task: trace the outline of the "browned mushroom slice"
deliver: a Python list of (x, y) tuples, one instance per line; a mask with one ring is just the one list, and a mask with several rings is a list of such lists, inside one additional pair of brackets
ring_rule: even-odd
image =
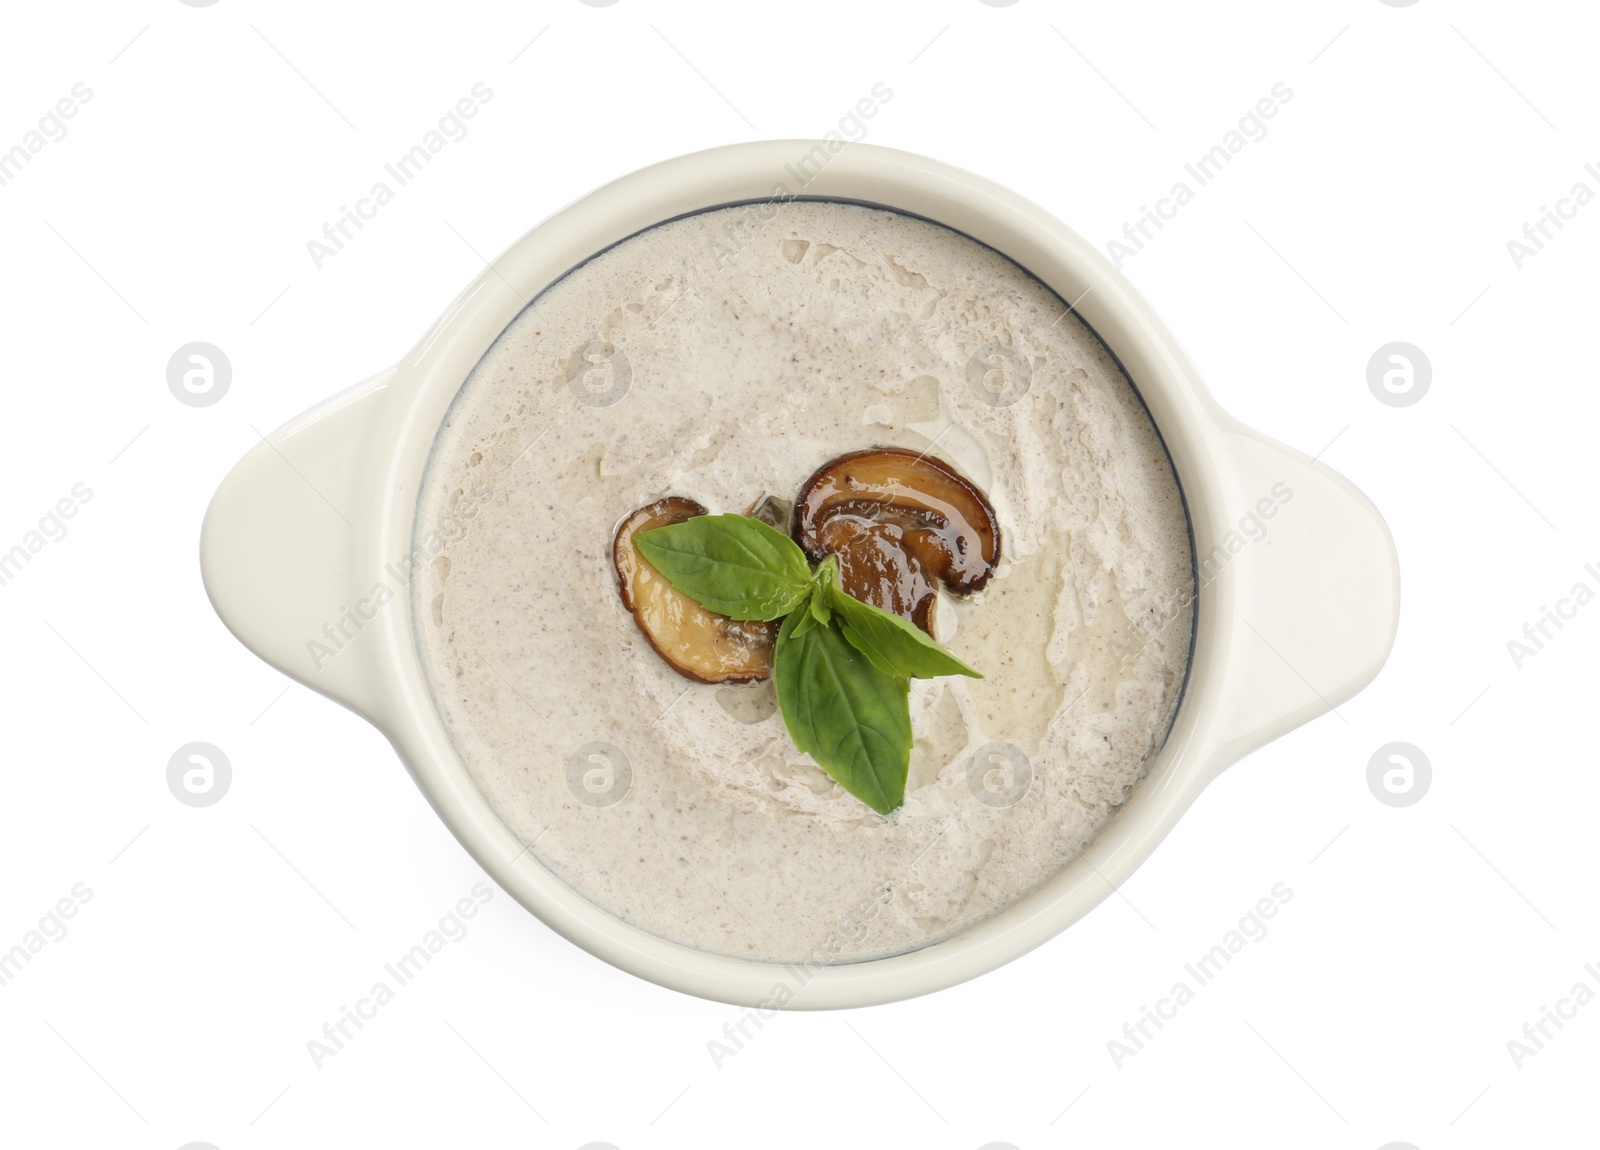
[(780, 531), (786, 531), (792, 512), (792, 505), (786, 500), (767, 495), (757, 501), (745, 514), (749, 517), (757, 519)]
[(813, 562), (830, 553), (838, 557), (842, 586), (852, 596), (904, 617), (931, 634), (931, 610), (938, 584), (957, 595), (971, 594), (985, 585), (1000, 557), (1000, 530), (991, 505), (975, 486), (947, 465), (929, 456), (898, 448), (880, 447), (844, 455), (823, 466), (805, 483), (795, 504), (794, 533), (802, 548)]
[(777, 628), (776, 623), (735, 621), (709, 611), (671, 586), (640, 554), (632, 539), (636, 533), (707, 514), (706, 509), (691, 499), (670, 496), (636, 510), (623, 519), (615, 535), (613, 553), (621, 600), (652, 647), (681, 675), (702, 683), (738, 683), (768, 678)]
[(907, 546), (905, 528), (893, 523), (875, 523), (848, 513), (832, 516), (821, 528), (821, 550), (838, 558), (841, 584), (852, 596), (906, 617), (931, 635), (931, 609), (936, 597), (936, 586), (919, 554)]

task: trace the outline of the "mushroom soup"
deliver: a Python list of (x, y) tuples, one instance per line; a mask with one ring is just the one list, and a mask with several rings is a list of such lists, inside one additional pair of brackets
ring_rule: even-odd
[[(419, 502), (415, 534), (436, 557), (412, 586), (420, 656), (442, 719), (479, 789), (539, 862), (595, 903), (639, 928), (706, 951), (771, 962), (861, 961), (952, 938), (1036, 888), (1090, 845), (1132, 793), (1173, 719), (1190, 654), (1194, 581), (1187, 519), (1171, 464), (1138, 395), (1104, 347), (1052, 291), (991, 249), (928, 221), (854, 204), (797, 201), (703, 212), (651, 228), (594, 257), (546, 290), (510, 325), (464, 384), (435, 442)], [(810, 561), (836, 561), (845, 592), (905, 619), (985, 677), (911, 679), (909, 766), (902, 805), (885, 816), (865, 805), (796, 747), (779, 709), (770, 669), (776, 623), (732, 620), (680, 599), (633, 545), (636, 533), (726, 512), (752, 516), (792, 535)]]

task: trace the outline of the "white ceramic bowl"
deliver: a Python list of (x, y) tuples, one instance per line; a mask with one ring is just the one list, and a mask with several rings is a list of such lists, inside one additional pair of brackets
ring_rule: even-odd
[[(226, 478), (207, 512), (200, 549), (205, 585), (218, 613), (239, 639), (269, 663), (366, 717), (389, 738), (436, 810), (477, 861), (528, 910), (576, 944), (620, 968), (668, 987), (734, 1004), (760, 1005), (783, 983), (800, 1009), (883, 1003), (941, 989), (1001, 966), (1054, 936), (1106, 898), (1144, 860), (1212, 778), (1248, 752), (1347, 700), (1376, 675), (1392, 646), (1400, 599), (1393, 541), (1375, 507), (1336, 474), (1244, 427), (1219, 409), (1151, 309), (1093, 247), (1035, 205), (985, 179), (920, 156), (867, 145), (778, 140), (730, 146), (675, 159), (629, 175), (586, 196), (527, 233), (470, 285), (401, 363), (290, 422), (249, 453)], [(531, 298), (592, 255), (647, 227), (683, 214), (777, 195), (848, 199), (913, 213), (954, 228), (1011, 257), (1075, 307), (1127, 369), (1169, 449), (1190, 514), (1200, 579), (1190, 677), (1170, 735), (1128, 803), (1090, 849), (1036, 891), (957, 937), (903, 955), (806, 971), (703, 953), (626, 925), (547, 871), (495, 816), (454, 751), (425, 684), (404, 589), (419, 482), (446, 409), (482, 355)], [(353, 637), (331, 659), (313, 655), (331, 623)], [(1277, 507), (1263, 538), (1250, 521), (1259, 503)], [(1279, 483), (1293, 494), (1280, 508), (1273, 491)], [(379, 586), (401, 599), (381, 606)]]

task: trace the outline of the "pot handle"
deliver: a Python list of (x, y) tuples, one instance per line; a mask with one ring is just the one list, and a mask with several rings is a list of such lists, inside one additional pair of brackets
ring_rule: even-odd
[(231, 632), (263, 661), (372, 720), (382, 703), (381, 637), (373, 623), (378, 611), (406, 610), (405, 586), (386, 572), (370, 570), (374, 547), (372, 444), (381, 427), (389, 388), (398, 370), (393, 367), (292, 420), (260, 441), (234, 466), (215, 493), (203, 521), (200, 549), (202, 579), (213, 607)]
[(1253, 750), (1347, 701), (1375, 678), (1391, 651), (1397, 630), (1400, 598), (1399, 567), (1393, 539), (1380, 513), (1361, 492), (1341, 476), (1300, 453), (1237, 424), (1219, 433), (1218, 457), (1228, 461), (1223, 489), (1231, 517), (1195, 543), (1202, 612), (1210, 591), (1226, 634), (1225, 679), (1218, 706), (1212, 756), (1217, 771)]

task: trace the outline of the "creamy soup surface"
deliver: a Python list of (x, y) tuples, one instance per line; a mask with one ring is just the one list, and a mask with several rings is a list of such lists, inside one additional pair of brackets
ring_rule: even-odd
[[(429, 561), (413, 581), (412, 604), (423, 666), (443, 722), (477, 786), (532, 858), (605, 910), (651, 933), (706, 951), (766, 962), (859, 961), (953, 938), (1035, 889), (1088, 847), (1129, 797), (1172, 723), (1191, 647), (1194, 582), (1188, 524), (1175, 475), (1150, 418), (1120, 367), (1054, 293), (1000, 255), (940, 225), (860, 205), (798, 201), (711, 211), (662, 224), (609, 249), (551, 286), (506, 329), (463, 386), (437, 438), (425, 476), (414, 530)], [(966, 599), (940, 593), (934, 633), (986, 678), (912, 682), (914, 744), (904, 806), (886, 819), (846, 792), (791, 743), (769, 682), (739, 686), (694, 684), (652, 649), (619, 598), (611, 554), (614, 528), (631, 510), (668, 495), (689, 496), (714, 513), (748, 511), (766, 496), (792, 501), (808, 476), (835, 456), (881, 444), (927, 451), (986, 492), (1001, 524), (1002, 561), (985, 588)]]

